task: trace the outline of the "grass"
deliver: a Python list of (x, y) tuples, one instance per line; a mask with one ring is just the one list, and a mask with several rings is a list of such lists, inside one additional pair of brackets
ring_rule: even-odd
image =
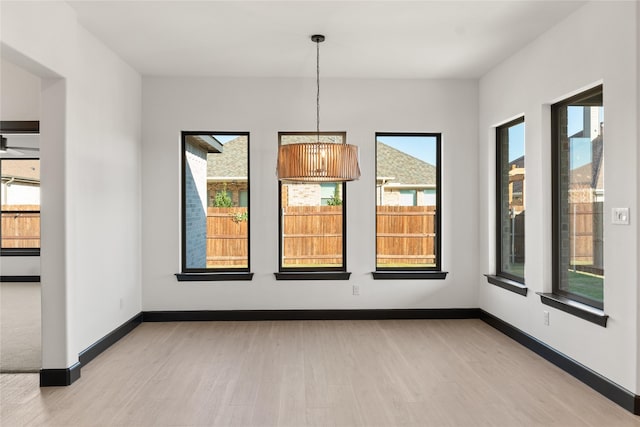
[[(568, 282), (567, 291), (571, 292), (586, 298), (601, 302), (603, 301), (603, 289), (604, 277), (597, 275), (584, 272), (574, 271), (571, 268), (568, 272)], [(524, 277), (524, 264), (520, 263), (513, 263), (507, 272), (518, 277)]]
[(604, 277), (597, 275), (569, 270), (568, 275), (568, 291), (593, 300), (603, 302), (603, 291)]

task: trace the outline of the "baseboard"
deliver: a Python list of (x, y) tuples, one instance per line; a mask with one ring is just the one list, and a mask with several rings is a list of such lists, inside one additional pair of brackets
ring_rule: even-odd
[(452, 309), (373, 309), (353, 310), (349, 309), (343, 310), (237, 310), (203, 311), (143, 311), (143, 322), (203, 321), (254, 321), (277, 320), (371, 320), (394, 319), (464, 319), (479, 318), (481, 312), (476, 308), (456, 308)]
[(81, 368), (87, 364), (138, 326), (142, 321), (143, 316), (141, 312), (90, 346), (86, 349), (79, 353), (79, 361), (70, 367), (63, 369), (40, 369), (40, 387), (59, 386), (69, 386), (81, 377)]
[(81, 366), (80, 361), (68, 368), (62, 369), (40, 369), (40, 387), (61, 386), (69, 386), (81, 377)]
[(640, 397), (585, 366), (552, 348), (546, 344), (531, 336), (517, 328), (485, 311), (480, 309), (480, 319), (558, 367), (590, 387), (602, 395), (607, 398), (636, 415), (640, 415)]
[(79, 362), (67, 369), (41, 369), (40, 374), (40, 387), (70, 385), (80, 377), (80, 369), (143, 322), (214, 321), (264, 321), (287, 320), (374, 320), (399, 319), (480, 319), (571, 375), (607, 398), (636, 415), (640, 415), (640, 396), (633, 393), (510, 324), (479, 308), (456, 308), (452, 309), (401, 309), (327, 310), (241, 310), (189, 311), (145, 311), (138, 314), (79, 354)]
[(40, 282), (41, 277), (38, 275), (39, 276), (34, 275), (30, 276), (22, 275), (15, 276), (5, 275), (1, 275), (0, 278), (0, 282)]
[(126, 322), (84, 350), (79, 353), (79, 361), (81, 366), (85, 366), (91, 361), (142, 323), (143, 315), (142, 313), (138, 313)]

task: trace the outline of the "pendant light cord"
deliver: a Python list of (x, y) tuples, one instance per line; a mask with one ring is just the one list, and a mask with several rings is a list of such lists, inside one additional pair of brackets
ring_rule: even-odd
[(319, 135), (320, 131), (319, 128), (320, 106), (320, 88), (319, 75), (320, 71), (319, 60), (319, 40), (317, 40), (316, 43), (317, 52), (316, 71), (317, 88), (316, 107), (317, 138), (319, 143)]

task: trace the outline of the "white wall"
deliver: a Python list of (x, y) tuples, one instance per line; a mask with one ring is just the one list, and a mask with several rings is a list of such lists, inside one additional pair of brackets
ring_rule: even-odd
[[(40, 78), (24, 69), (0, 57), (0, 120), (7, 121), (28, 121), (39, 120), (40, 114)], [(19, 257), (15, 256), (6, 257), (0, 257), (0, 275), (10, 276), (40, 275), (40, 256)]]
[[(475, 183), (477, 176), (477, 81), (365, 80), (321, 79), (321, 130), (346, 131), (348, 142), (360, 146), (361, 179), (347, 184), (347, 270), (353, 273), (349, 281), (276, 282), (273, 274), (278, 268), (278, 225), (277, 180), (275, 174), (278, 131), (306, 131), (315, 129), (315, 81), (310, 79), (143, 78), (143, 310), (252, 309), (315, 309), (477, 307), (477, 200)], [(177, 282), (174, 275), (180, 271), (180, 130), (250, 131), (250, 220), (251, 270), (256, 274), (251, 282)], [(375, 268), (375, 131), (396, 132), (442, 132), (443, 204), (442, 209), (443, 269), (450, 274), (445, 281), (373, 281), (371, 275)], [(352, 297), (352, 284), (360, 285), (360, 296)]]
[(0, 87), (2, 90), (2, 95), (0, 99), (0, 120), (25, 121), (39, 120), (40, 111), (40, 78), (20, 67), (4, 59), (0, 61)]
[(141, 311), (140, 228), (140, 126), (141, 80), (138, 74), (77, 23), (75, 13), (65, 2), (1, 2), (2, 57), (42, 77), (41, 98), (42, 240), (43, 368), (65, 368), (76, 362), (78, 353)]
[[(526, 298), (491, 285), (478, 275), (480, 307), (522, 330), (633, 392), (638, 393), (637, 369), (638, 261), (638, 160), (637, 70), (638, 44), (636, 33), (638, 20), (635, 2), (591, 2), (583, 7), (483, 77), (479, 89), (479, 159), (480, 231), (479, 248), (481, 273), (495, 273), (495, 177), (495, 126), (524, 113), (526, 125), (527, 214), (526, 233), (526, 283), (530, 292)], [(613, 207), (631, 207), (631, 224), (624, 226), (605, 225), (605, 273), (604, 310), (610, 317), (607, 327), (603, 328), (542, 304), (536, 292), (551, 292), (551, 159), (550, 104), (602, 82), (604, 86), (605, 136), (605, 213)], [(543, 310), (550, 310), (550, 326), (543, 326)]]

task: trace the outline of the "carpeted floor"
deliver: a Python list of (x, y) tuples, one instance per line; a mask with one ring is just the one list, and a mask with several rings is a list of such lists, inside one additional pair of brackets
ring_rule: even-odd
[(0, 286), (0, 372), (4, 373), (29, 372), (38, 372), (41, 367), (41, 298), (40, 283), (8, 283), (2, 282)]

